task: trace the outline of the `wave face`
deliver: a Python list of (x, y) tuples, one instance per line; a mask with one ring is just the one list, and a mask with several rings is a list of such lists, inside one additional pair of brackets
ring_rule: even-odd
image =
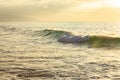
[[(116, 37), (102, 36), (97, 36), (93, 35), (95, 36), (87, 36), (90, 38), (87, 40), (82, 42), (83, 45), (84, 43), (88, 45), (90, 47), (97, 47), (95, 48), (102, 47), (119, 47), (120, 45), (120, 38)], [(62, 36), (66, 35), (66, 34), (70, 36), (76, 36), (70, 32), (59, 30), (52, 30), (46, 29), (44, 30), (38, 30), (33, 32), (32, 36), (37, 36), (48, 37), (56, 39), (58, 42), (58, 39)], [(78, 42), (74, 42), (74, 43), (78, 43), (79, 44)], [(81, 45), (81, 42), (80, 43)]]
[(120, 47), (120, 38), (116, 37), (100, 36), (90, 36), (89, 41), (90, 42), (88, 42), (91, 47)]
[(38, 30), (33, 32), (32, 36), (37, 36), (50, 37), (58, 39), (60, 37), (65, 34), (74, 35), (72, 33), (60, 30), (52, 30), (46, 29), (44, 30)]

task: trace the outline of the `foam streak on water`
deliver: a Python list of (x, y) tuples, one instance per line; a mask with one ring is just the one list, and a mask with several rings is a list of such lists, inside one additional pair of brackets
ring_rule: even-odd
[[(120, 42), (120, 24), (118, 23), (101, 23), (87, 22), (85, 23), (1, 23), (0, 26), (0, 79), (3, 80), (24, 80), (28, 79), (33, 80), (95, 80), (93, 79), (100, 80), (119, 80), (120, 78), (120, 47), (119, 48)], [(86, 43), (82, 45), (80, 44), (69, 44), (57, 42), (57, 40), (60, 36), (65, 34), (76, 35), (84, 35), (82, 36), (88, 35), (90, 36), (90, 40)]]

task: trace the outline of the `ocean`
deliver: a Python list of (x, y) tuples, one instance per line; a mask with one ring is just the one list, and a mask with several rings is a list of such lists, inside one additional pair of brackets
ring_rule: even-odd
[[(119, 80), (120, 78), (120, 23), (118, 22), (88, 22), (66, 23), (16, 23), (18, 22), (14, 23), (10, 22), (12, 23), (0, 23), (0, 80)], [(70, 34), (77, 36), (89, 36), (89, 40), (87, 42), (83, 43), (66, 43), (58, 42), (58, 39), (63, 35), (67, 33)]]

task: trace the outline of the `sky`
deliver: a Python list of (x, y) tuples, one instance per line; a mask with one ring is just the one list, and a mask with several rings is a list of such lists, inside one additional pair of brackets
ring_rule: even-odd
[(89, 21), (120, 21), (120, 0), (0, 0), (0, 22), (18, 22), (31, 21), (48, 22), (72, 22)]

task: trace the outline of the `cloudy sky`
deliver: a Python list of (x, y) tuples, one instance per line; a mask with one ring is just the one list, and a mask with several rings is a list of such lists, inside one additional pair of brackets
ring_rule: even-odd
[(120, 0), (0, 0), (0, 22), (18, 21), (32, 21), (49, 22), (71, 22), (88, 21), (120, 21)]

